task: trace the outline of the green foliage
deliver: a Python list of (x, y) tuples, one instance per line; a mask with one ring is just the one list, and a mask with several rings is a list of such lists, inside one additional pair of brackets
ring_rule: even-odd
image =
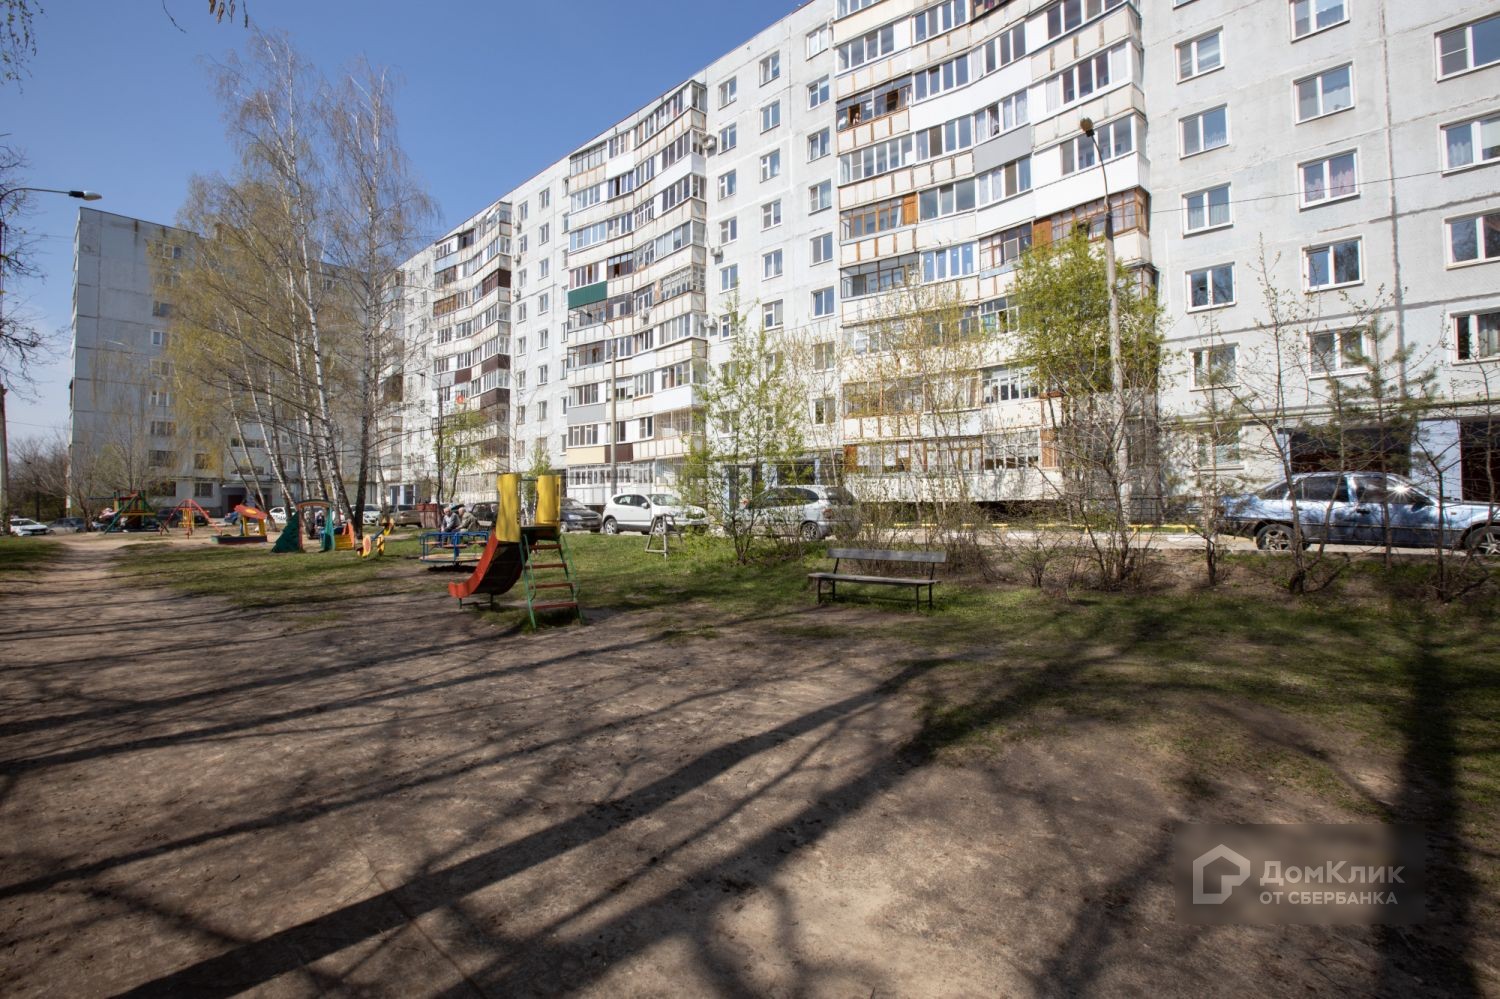
[[(1111, 361), (1109, 337), (1109, 297), (1104, 256), (1081, 226), (1069, 236), (1049, 244), (1035, 245), (1021, 257), (1007, 301), (1018, 307), (1021, 321), (1008, 337), (1013, 362), (1032, 368), (1038, 385), (1074, 398), (1111, 389)], [(1128, 385), (1155, 387), (1162, 351), (1157, 302), (1127, 276), (1117, 275), (1123, 367)]]

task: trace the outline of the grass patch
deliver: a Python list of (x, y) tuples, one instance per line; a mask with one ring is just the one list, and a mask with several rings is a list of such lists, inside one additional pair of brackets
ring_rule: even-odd
[(0, 577), (23, 574), (34, 570), (57, 558), (62, 552), (61, 546), (54, 541), (37, 538), (6, 537), (0, 537)]

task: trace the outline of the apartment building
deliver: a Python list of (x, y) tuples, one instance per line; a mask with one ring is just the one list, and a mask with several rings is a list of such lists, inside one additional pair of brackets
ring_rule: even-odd
[[(1223, 378), (1265, 367), (1266, 308), (1257, 291), (1259, 263), (1312, 317), (1293, 333), (1311, 375), (1287, 422), (1328, 405), (1330, 379), (1357, 378), (1369, 315), (1382, 317), (1414, 380), (1433, 370), (1444, 414), (1426, 421), (1419, 444), (1453, 455), (1444, 490), (1470, 496), (1497, 453), (1488, 376), (1500, 352), (1500, 285), (1487, 265), (1500, 257), (1500, 208), (1490, 167), (1500, 160), (1500, 2), (1441, 0), (1415, 6), (1386, 0), (945, 0), (811, 0), (499, 199), (515, 221), (511, 368), (495, 361), (493, 392), (511, 371), (510, 451), (493, 455), (521, 469), (544, 452), (573, 495), (596, 507), (621, 486), (669, 483), (701, 424), (701, 386), (726, 356), (732, 331), (755, 323), (812, 345), (818, 373), (807, 403), (811, 441), (805, 475), (848, 479), (879, 498), (920, 499), (925, 471), (958, 472), (970, 498), (990, 502), (1041, 498), (1054, 471), (1038, 389), (993, 335), (962, 381), (958, 411), (933, 420), (923, 390), (873, 374), (891, 314), (937, 295), (958, 303), (962, 322), (998, 334), (1021, 319), (1006, 297), (1021, 253), (1081, 225), (1100, 238), (1111, 218), (1119, 264), (1164, 300), (1172, 369), (1163, 409), (1192, 419)], [(1212, 436), (1194, 459), (1253, 478), (1275, 473), (1250, 438)], [(455, 361), (431, 374), (427, 423), (456, 398), (441, 392)], [(1295, 441), (1305, 466), (1328, 460), (1325, 441)], [(488, 479), (476, 475), (470, 499), (489, 495)]]
[[(1500, 259), (1500, 74), (1500, 3), (1444, 0), (1416, 4), (1365, 0), (1299, 0), (1253, 3), (1177, 0), (1169, 14), (1146, 21), (1147, 72), (1152, 127), (1147, 145), (1157, 210), (1152, 240), (1179, 365), (1165, 402), (1176, 413), (1202, 412), (1213, 395), (1234, 394), (1269, 406), (1264, 387), (1278, 353), (1289, 360), (1287, 415), (1313, 417), (1333, 406), (1336, 386), (1353, 391), (1375, 358), (1385, 358), (1393, 381), (1433, 378), (1441, 413), (1422, 425), (1416, 450), (1439, 461), (1413, 460), (1407, 441), (1381, 440), (1376, 430), (1353, 461), (1410, 472), (1453, 498), (1490, 499), (1500, 421), (1493, 420), (1493, 368), (1500, 355)], [(1268, 479), (1275, 471), (1263, 433), (1247, 428), (1216, 440), (1209, 460)], [(1310, 469), (1336, 458), (1330, 440), (1289, 430), (1279, 432), (1296, 468)], [(1278, 335), (1263, 284), (1299, 301), (1307, 319)], [(1372, 337), (1372, 320), (1386, 333)]]
[(261, 493), (271, 503), (285, 502), (268, 465), (265, 432), (247, 425), (242, 434), (226, 439), (221, 430), (205, 428), (181, 410), (174, 395), (169, 347), (174, 267), (191, 255), (197, 236), (181, 229), (88, 208), (81, 208), (75, 233), (70, 443), (75, 480), (70, 484), (70, 504), (80, 500), (79, 491), (142, 488), (159, 508), (190, 499), (213, 512), (222, 512)]

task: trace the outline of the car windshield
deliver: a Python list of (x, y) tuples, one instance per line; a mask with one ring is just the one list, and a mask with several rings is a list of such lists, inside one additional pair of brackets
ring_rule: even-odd
[(649, 497), (651, 503), (655, 506), (677, 507), (683, 505), (680, 498), (671, 494), (651, 494)]
[(579, 510), (587, 510), (588, 508), (579, 501), (573, 498), (568, 497), (563, 499), (562, 503), (562, 507), (566, 509)]

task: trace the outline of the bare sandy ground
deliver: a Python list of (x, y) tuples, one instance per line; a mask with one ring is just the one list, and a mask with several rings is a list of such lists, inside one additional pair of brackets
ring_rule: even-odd
[(605, 615), (593, 624), (527, 636), (500, 633), (442, 600), (395, 594), (332, 613), (251, 613), (126, 585), (110, 576), (101, 546), (65, 539), (69, 556), (0, 596), (0, 794), (0, 989), (12, 996), (365, 994), (403, 996), (903, 996), (1451, 994), (1451, 981), (1430, 978), (1435, 963), (1374, 930), (1200, 928), (1174, 922), (1167, 862), (1174, 819), (1340, 819), (1326, 805), (1250, 783), (1185, 787), (1171, 757), (1100, 725), (1018, 742), (998, 754), (956, 764), (923, 760), (907, 750), (930, 662), (860, 637), (863, 608), (807, 609), (808, 621), (847, 628), (845, 638), (787, 640), (758, 620), (725, 620), (704, 610), (702, 638), (647, 613)]

